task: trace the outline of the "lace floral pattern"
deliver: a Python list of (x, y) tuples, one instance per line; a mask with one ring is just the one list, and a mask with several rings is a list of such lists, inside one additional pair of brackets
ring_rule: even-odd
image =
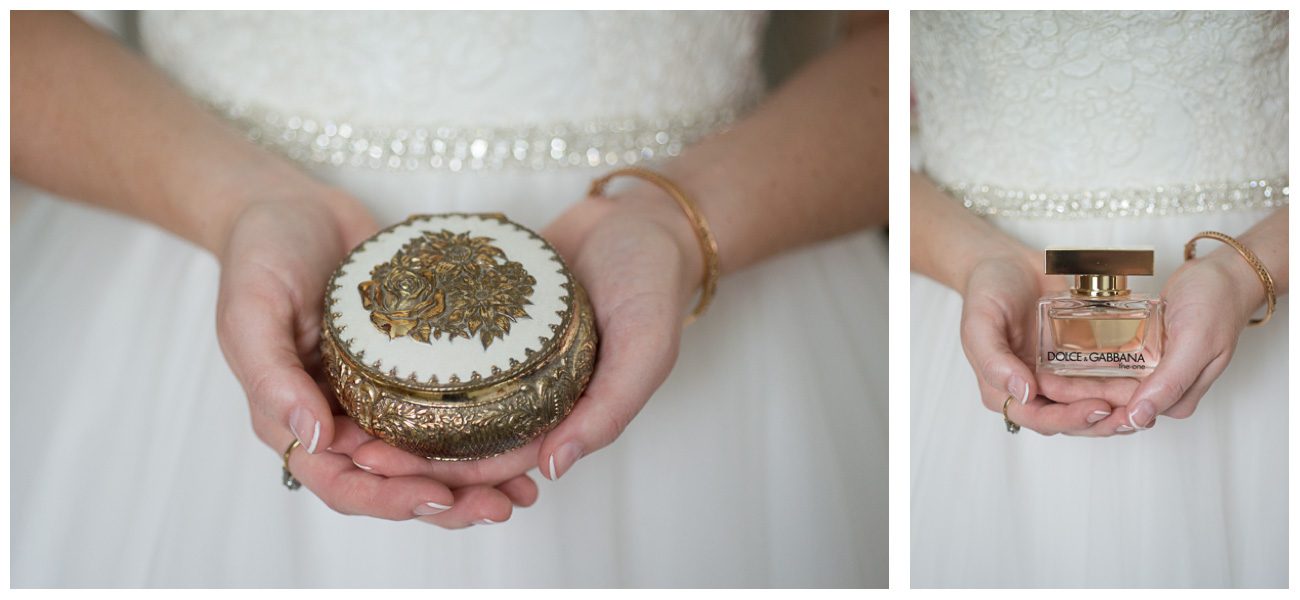
[(1071, 196), (1094, 190), (1154, 190), (1157, 186), (1222, 185), (1233, 187), (1262, 179), (1285, 182), (1287, 175), (1287, 68), (1288, 23), (1286, 13), (1252, 12), (920, 12), (912, 14), (912, 71), (924, 168), (933, 179), (955, 188), (972, 184)]
[(250, 106), (284, 115), (301, 115), (364, 126), (426, 126), (507, 129), (556, 123), (587, 123), (605, 120), (711, 114), (752, 104), (763, 88), (759, 48), (767, 15), (748, 12), (215, 12), (158, 12), (143, 14), (140, 31), (148, 56), (198, 97), (220, 105)]

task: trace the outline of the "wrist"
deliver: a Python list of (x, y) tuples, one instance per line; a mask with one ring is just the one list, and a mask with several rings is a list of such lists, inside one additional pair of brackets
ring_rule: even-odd
[(1266, 294), (1263, 283), (1259, 275), (1247, 260), (1229, 246), (1222, 246), (1199, 260), (1205, 267), (1214, 269), (1226, 282), (1232, 292), (1229, 296), (1235, 301), (1237, 312), (1243, 323), (1249, 320), (1266, 302)]
[(1045, 277), (1042, 272), (1042, 255), (1012, 240), (1007, 239), (981, 246), (977, 252), (969, 254), (968, 259), (960, 264), (959, 273), (952, 287), (964, 298), (972, 276), (981, 265), (990, 264), (1006, 265), (1032, 278), (1039, 280)]
[(224, 254), (236, 222), (252, 206), (263, 202), (290, 199), (322, 198), (328, 195), (330, 188), (314, 179), (297, 167), (263, 149), (234, 138), (222, 129), (205, 153), (184, 153), (166, 170), (166, 174), (151, 187), (160, 196), (164, 207), (170, 207), (173, 216), (154, 220), (174, 223), (170, 228), (220, 258)]
[(231, 221), (214, 230), (212, 252), (224, 268), (232, 260), (241, 260), (247, 256), (247, 249), (275, 243), (281, 235), (306, 236), (302, 238), (311, 248), (300, 248), (304, 253), (317, 257), (327, 256), (337, 260), (377, 228), (373, 220), (361, 205), (347, 193), (337, 189), (322, 186), (265, 195), (246, 201), (240, 200), (241, 211), (231, 213)]
[(689, 301), (690, 296), (701, 289), (705, 272), (705, 260), (704, 251), (689, 218), (668, 194), (656, 186), (648, 184), (639, 184), (634, 188), (606, 199), (598, 200), (609, 204), (613, 210), (625, 211), (657, 226), (672, 242), (672, 247), (676, 249), (676, 256), (664, 256), (663, 258), (677, 263), (679, 289), (683, 291), (683, 302)]
[(192, 203), (207, 206), (205, 212), (191, 216), (200, 225), (198, 238), (194, 240), (220, 260), (228, 254), (231, 239), (240, 221), (248, 212), (256, 207), (269, 204), (280, 204), (327, 215), (333, 233), (343, 234), (347, 220), (347, 206), (357, 204), (345, 192), (319, 183), (307, 177), (267, 173), (250, 176), (228, 184), (213, 186), (209, 195)]

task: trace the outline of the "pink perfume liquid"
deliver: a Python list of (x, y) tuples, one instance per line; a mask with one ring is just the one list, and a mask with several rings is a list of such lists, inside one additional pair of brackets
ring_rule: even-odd
[(1158, 297), (1147, 294), (1131, 294), (1102, 298), (1082, 297), (1066, 292), (1042, 298), (1039, 302), (1039, 347), (1037, 371), (1065, 376), (1122, 377), (1143, 378), (1150, 374), (1160, 360), (1163, 343), (1163, 303)]

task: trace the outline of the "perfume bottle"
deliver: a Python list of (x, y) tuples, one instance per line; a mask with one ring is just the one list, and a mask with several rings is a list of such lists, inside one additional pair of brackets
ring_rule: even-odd
[(1045, 252), (1045, 273), (1049, 275), (1074, 275), (1074, 287), (1068, 291), (1050, 294), (1039, 299), (1037, 372), (1068, 376), (1116, 377), (1143, 378), (1150, 374), (1160, 360), (1163, 343), (1163, 301), (1156, 295), (1131, 292), (1127, 287), (1127, 276), (1150, 276), (1154, 274), (1154, 251), (1149, 248), (1048, 248)]

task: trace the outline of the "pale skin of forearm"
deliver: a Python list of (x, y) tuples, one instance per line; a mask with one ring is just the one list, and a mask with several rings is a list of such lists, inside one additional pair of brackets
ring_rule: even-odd
[(911, 172), (911, 269), (928, 277), (964, 295), (970, 272), (981, 260), (999, 257), (1008, 257), (1032, 265), (1036, 255), (1012, 238), (954, 201), (923, 175)]
[[(971, 270), (982, 260), (1005, 256), (1028, 262), (1033, 269), (1041, 268), (1041, 256), (966, 209), (942, 192), (927, 178), (913, 171), (911, 175), (911, 269), (963, 294)], [(1261, 220), (1245, 232), (1226, 232), (1255, 253), (1268, 270), (1274, 281), (1278, 298), (1289, 291), (1288, 246), (1288, 227), (1289, 207), (1283, 207)], [(1199, 255), (1220, 263), (1238, 285), (1237, 289), (1257, 308), (1266, 298), (1257, 273), (1234, 249), (1210, 240), (1202, 240), (1198, 242)], [(1196, 233), (1189, 230), (1188, 239)]]
[(179, 90), (157, 70), (112, 39), (96, 31), (70, 12), (13, 12), (12, 17), (12, 115), (11, 170), (19, 178), (66, 197), (93, 203), (150, 221), (221, 256), (234, 219), (252, 199), (273, 197), (280, 192), (323, 189), (318, 183), (287, 162), (250, 143)]
[(665, 166), (664, 171), (697, 202), (717, 237), (722, 274), (737, 271), (778, 253), (819, 240), (827, 239), (888, 221), (887, 126), (888, 23), (885, 14), (848, 14), (848, 37), (812, 62), (763, 103), (760, 108), (726, 133), (693, 146), (678, 159)]
[[(11, 168), (17, 177), (64, 196), (93, 203), (153, 222), (221, 256), (232, 223), (247, 203), (283, 190), (319, 189), (323, 187), (291, 164), (250, 143), (188, 98), (151, 65), (69, 13), (15, 13), (12, 18), (12, 109), (14, 116)], [(739, 270), (779, 252), (883, 222), (887, 219), (887, 20), (880, 15), (850, 15), (851, 36), (804, 69), (754, 113), (725, 134), (706, 140), (663, 167), (698, 203), (717, 236), (723, 273)], [(689, 225), (683, 218), (674, 228), (694, 244)]]

